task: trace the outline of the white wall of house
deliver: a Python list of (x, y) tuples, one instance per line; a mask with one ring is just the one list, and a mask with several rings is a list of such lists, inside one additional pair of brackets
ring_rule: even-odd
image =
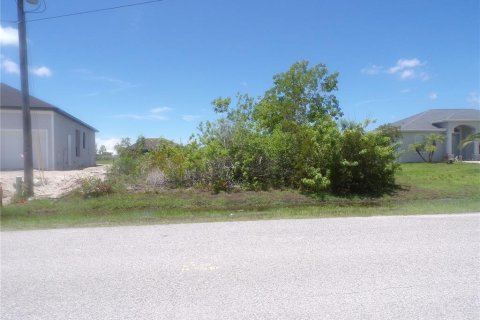
[(95, 166), (96, 161), (95, 138), (95, 131), (58, 113), (54, 113), (54, 125), (55, 155), (55, 167), (59, 170), (64, 170), (80, 168), (84, 167)]
[[(84, 167), (95, 166), (95, 131), (73, 120), (53, 111), (47, 111), (31, 110), (32, 132), (32, 140), (34, 168), (48, 170), (63, 170), (74, 169)], [(23, 131), (22, 110), (10, 110), (0, 109), (0, 170), (18, 170), (23, 169)], [(68, 142), (70, 139), (70, 146)]]
[[(409, 148), (411, 144), (423, 141), (426, 136), (432, 133), (432, 132), (420, 131), (411, 131), (407, 132), (402, 132), (402, 142), (398, 150), (400, 162), (424, 162), (417, 153)], [(445, 142), (437, 146), (438, 148), (433, 157), (433, 161), (436, 162), (443, 161), (445, 157), (446, 153), (446, 144)], [(428, 156), (424, 153), (424, 157), (428, 160)], [(434, 132), (435, 133), (443, 134), (444, 133), (438, 132)]]
[[(21, 110), (0, 110), (0, 166), (0, 170), (16, 170), (23, 169), (23, 127), (22, 114)], [(51, 133), (51, 128), (53, 115), (53, 111), (31, 111), (32, 132), (33, 162), (34, 168), (48, 170), (54, 170), (53, 151), (53, 137)]]

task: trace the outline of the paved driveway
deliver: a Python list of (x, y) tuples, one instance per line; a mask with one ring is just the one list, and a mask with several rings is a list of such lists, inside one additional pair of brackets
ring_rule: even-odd
[(7, 319), (395, 319), (480, 319), (479, 287), (480, 283), (480, 214), (453, 215), (266, 221), (50, 230), (1, 233), (1, 319)]

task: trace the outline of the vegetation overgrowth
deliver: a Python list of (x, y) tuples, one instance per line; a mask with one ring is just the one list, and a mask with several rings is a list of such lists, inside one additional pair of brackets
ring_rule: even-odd
[(81, 190), (65, 198), (56, 200), (37, 200), (12, 204), (2, 208), (1, 221), (2, 229), (23, 229), (123, 225), (167, 223), (269, 219), (333, 217), (435, 213), (476, 212), (480, 206), (480, 168), (478, 164), (457, 163), (448, 165), (443, 163), (419, 163), (417, 164), (402, 164), (396, 175), (396, 180), (399, 186), (393, 193), (378, 197), (327, 194), (320, 197), (314, 194), (305, 194), (293, 189), (262, 191), (222, 192), (216, 194), (191, 188), (187, 189), (147, 190), (136, 192), (118, 190), (100, 197), (85, 197)]
[(147, 183), (152, 187), (169, 188), (193, 188), (215, 192), (240, 190), (251, 191), (288, 188), (319, 195), (327, 193), (346, 194), (380, 195), (391, 191), (395, 184), (394, 178), (398, 165), (396, 161), (395, 142), (388, 130), (366, 131), (369, 122), (359, 123), (345, 121), (337, 99), (334, 94), (337, 89), (337, 73), (329, 73), (325, 65), (310, 66), (306, 60), (292, 64), (289, 70), (273, 76), (273, 86), (260, 97), (254, 98), (247, 95), (238, 95), (235, 107), (230, 97), (216, 99), (212, 102), (214, 110), (220, 115), (219, 120), (202, 123), (197, 134), (185, 146), (166, 141), (149, 150), (145, 149), (145, 139), (141, 136), (134, 144), (127, 138), (115, 147), (118, 155), (110, 173), (111, 181), (130, 184)]

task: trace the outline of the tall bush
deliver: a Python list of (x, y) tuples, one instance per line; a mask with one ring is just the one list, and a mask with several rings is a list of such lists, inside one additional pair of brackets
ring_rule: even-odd
[(340, 137), (340, 152), (336, 161), (333, 165), (332, 174), (332, 191), (339, 193), (377, 194), (393, 189), (395, 182), (395, 172), (398, 168), (398, 164), (396, 160), (395, 147), (391, 142), (390, 138), (379, 131), (365, 131), (369, 121), (362, 124), (358, 123), (350, 123), (343, 128)]

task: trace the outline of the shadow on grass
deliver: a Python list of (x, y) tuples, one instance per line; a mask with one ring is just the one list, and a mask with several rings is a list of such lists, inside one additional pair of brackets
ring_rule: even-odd
[(379, 191), (355, 191), (343, 189), (335, 190), (331, 192), (325, 192), (321, 194), (312, 194), (310, 195), (306, 194), (307, 196), (311, 196), (323, 200), (328, 200), (329, 197), (333, 197), (343, 199), (349, 201), (353, 201), (362, 199), (367, 201), (372, 200), (377, 200), (382, 199), (386, 196), (394, 196), (401, 192), (408, 192), (410, 189), (410, 187), (404, 185), (396, 184)]

